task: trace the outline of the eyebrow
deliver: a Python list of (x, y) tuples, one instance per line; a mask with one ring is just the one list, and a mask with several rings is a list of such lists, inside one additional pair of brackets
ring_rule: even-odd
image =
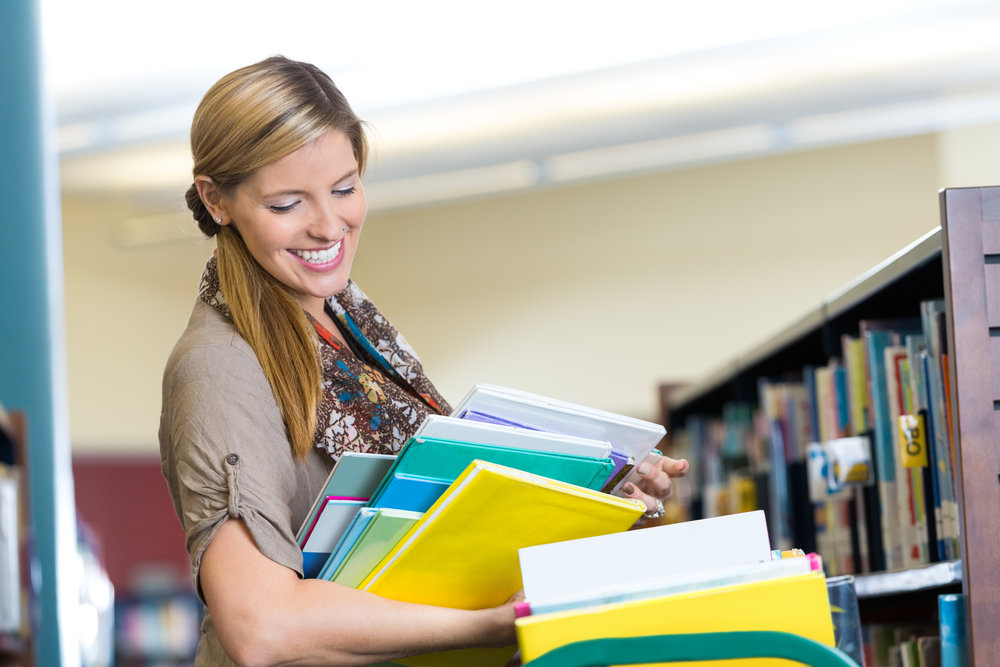
[[(308, 193), (304, 190), (294, 189), (289, 189), (287, 190), (281, 190), (273, 192), (263, 193), (259, 197), (263, 199), (269, 199), (274, 197), (292, 195), (302, 195)], [(334, 181), (335, 185), (359, 174), (359, 169), (353, 169)]]

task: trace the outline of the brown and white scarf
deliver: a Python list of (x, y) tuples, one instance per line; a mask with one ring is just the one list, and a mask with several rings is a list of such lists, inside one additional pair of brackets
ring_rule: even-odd
[[(405, 339), (380, 312), (355, 283), (349, 281), (346, 287), (327, 302), (356, 354), (346, 351), (316, 322), (322, 367), (322, 393), (317, 409), (315, 445), (337, 459), (345, 450), (391, 454), (398, 451), (429, 413), (449, 414), (452, 409), (425, 375), (420, 360)], [(232, 322), (232, 316), (220, 288), (216, 259), (214, 255), (207, 263), (199, 289), (200, 298)]]

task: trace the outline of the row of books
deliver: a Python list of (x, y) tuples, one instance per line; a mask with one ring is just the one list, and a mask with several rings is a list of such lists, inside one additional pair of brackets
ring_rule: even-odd
[(705, 516), (766, 506), (776, 544), (816, 547), (831, 574), (902, 569), (958, 557), (958, 521), (949, 415), (948, 358), (943, 300), (922, 301), (918, 318), (860, 321), (857, 331), (841, 336), (838, 354), (822, 365), (806, 366), (793, 378), (759, 378), (757, 405), (729, 405), (719, 416), (689, 418), (682, 433), (673, 435), (689, 452), (702, 476), (694, 483), (702, 489), (702, 510)]
[(964, 667), (969, 664), (967, 646), (964, 594), (950, 593), (938, 595), (938, 623), (915, 626), (905, 625), (870, 625), (864, 627), (865, 643), (864, 659), (866, 665), (884, 665), (888, 667)]

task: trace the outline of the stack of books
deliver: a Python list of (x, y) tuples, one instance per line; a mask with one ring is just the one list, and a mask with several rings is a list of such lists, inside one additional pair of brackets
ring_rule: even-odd
[[(666, 434), (661, 425), (494, 385), (476, 385), (450, 416), (430, 415), (395, 456), (346, 452), (337, 463), (297, 535), (306, 576), (325, 579), (401, 601), (469, 609), (500, 606), (522, 587), (517, 550), (526, 547), (629, 530), (645, 509), (641, 502), (609, 494), (639, 460), (647, 455)], [(504, 664), (517, 647), (499, 649), (448, 652), (409, 659), (406, 664)]]
[(640, 502), (611, 494), (629, 470), (658, 444), (665, 433), (660, 425), (492, 385), (476, 385), (449, 416), (430, 415), (396, 456), (346, 453), (335, 467), (298, 534), (307, 576), (326, 579), (395, 600), (473, 610), (501, 605), (523, 587), (527, 600), (518, 606), (518, 646), (438, 652), (397, 661), (412, 666), (504, 665), (519, 647), (525, 662), (565, 643), (596, 637), (720, 630), (782, 629), (833, 645), (833, 632), (825, 581), (818, 557), (775, 560), (762, 511), (633, 531), (628, 531), (646, 508)]

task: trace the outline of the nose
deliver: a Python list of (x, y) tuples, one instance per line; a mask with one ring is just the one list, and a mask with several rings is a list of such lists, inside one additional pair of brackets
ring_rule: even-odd
[(340, 238), (347, 227), (339, 210), (338, 201), (327, 201), (318, 206), (310, 222), (309, 233), (315, 238), (330, 241)]

